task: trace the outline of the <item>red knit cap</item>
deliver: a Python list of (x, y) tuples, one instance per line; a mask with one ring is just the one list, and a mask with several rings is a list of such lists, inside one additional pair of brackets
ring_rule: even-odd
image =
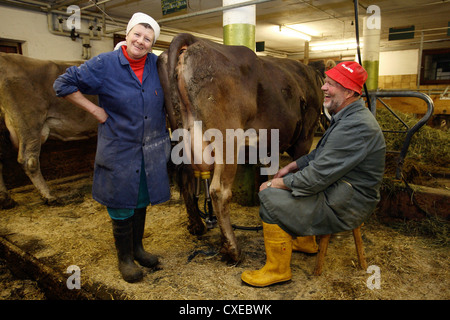
[(337, 82), (346, 88), (355, 91), (361, 95), (363, 86), (368, 76), (366, 70), (357, 62), (350, 61), (348, 62), (342, 62), (338, 64), (333, 68), (325, 72), (328, 77)]

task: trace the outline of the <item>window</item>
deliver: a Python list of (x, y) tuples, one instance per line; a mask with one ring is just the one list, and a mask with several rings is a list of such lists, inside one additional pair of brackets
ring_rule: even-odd
[(422, 54), (421, 73), (420, 84), (424, 85), (431, 84), (450, 84), (450, 49), (437, 49), (435, 50), (424, 50)]
[(0, 52), (11, 53), (15, 53), (22, 54), (22, 49), (21, 42), (17, 41), (0, 39)]

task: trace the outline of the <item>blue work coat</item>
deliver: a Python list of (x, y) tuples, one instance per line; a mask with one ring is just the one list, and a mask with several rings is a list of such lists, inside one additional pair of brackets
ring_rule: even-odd
[(141, 84), (121, 50), (116, 50), (112, 52), (103, 53), (86, 62), (78, 67), (74, 66), (67, 69), (65, 73), (55, 80), (54, 87), (57, 96), (63, 97), (78, 90), (84, 94), (98, 95), (99, 101), (99, 106), (103, 108), (109, 116), (105, 123), (98, 125), (98, 138), (95, 162), (92, 194), (94, 199), (100, 203), (112, 208), (136, 208), (138, 198), (141, 164), (144, 159), (147, 184), (151, 205), (167, 201), (170, 197), (170, 189), (167, 165), (170, 155), (170, 140), (166, 125), (164, 106), (164, 94), (160, 83), (156, 65), (157, 56), (149, 53), (146, 60)]

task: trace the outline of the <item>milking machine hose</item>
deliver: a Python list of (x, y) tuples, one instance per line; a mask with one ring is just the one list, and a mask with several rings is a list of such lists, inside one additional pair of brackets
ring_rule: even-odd
[[(200, 210), (199, 211), (199, 215), (205, 220), (210, 219), (210, 223), (214, 223), (215, 225), (216, 218), (208, 208), (208, 205), (207, 200), (205, 197), (204, 206), (204, 212)], [(239, 226), (234, 224), (232, 224), (232, 228), (235, 229), (249, 231), (257, 231), (262, 230), (262, 226), (250, 227), (243, 226)], [(208, 224), (208, 220), (206, 223)]]

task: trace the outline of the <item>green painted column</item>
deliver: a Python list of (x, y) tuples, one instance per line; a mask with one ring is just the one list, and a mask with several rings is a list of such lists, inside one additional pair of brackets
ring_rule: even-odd
[[(246, 46), (255, 52), (255, 42), (256, 7), (254, 4), (249, 6), (241, 7), (229, 10), (225, 10), (223, 13), (223, 40), (225, 45), (242, 45)], [(223, 0), (223, 6), (236, 4), (249, 1), (247, 0)]]
[[(242, 45), (247, 47), (254, 51), (256, 46), (255, 35), (256, 11), (255, 5), (252, 5), (223, 11), (223, 43), (226, 45)], [(253, 206), (258, 204), (257, 192), (259, 188), (259, 170), (258, 166), (249, 164), (240, 164), (238, 167), (232, 190), (233, 194), (232, 201), (245, 206)], [(223, 0), (223, 6), (236, 4), (248, 1), (249, 0)]]
[(381, 33), (381, 18), (379, 12), (379, 7), (375, 6), (369, 6), (368, 11), (372, 7), (372, 15), (364, 18), (363, 41), (364, 46), (362, 52), (362, 64), (368, 73), (368, 77), (366, 84), (368, 90), (377, 90), (378, 86), (379, 66), (380, 37)]

